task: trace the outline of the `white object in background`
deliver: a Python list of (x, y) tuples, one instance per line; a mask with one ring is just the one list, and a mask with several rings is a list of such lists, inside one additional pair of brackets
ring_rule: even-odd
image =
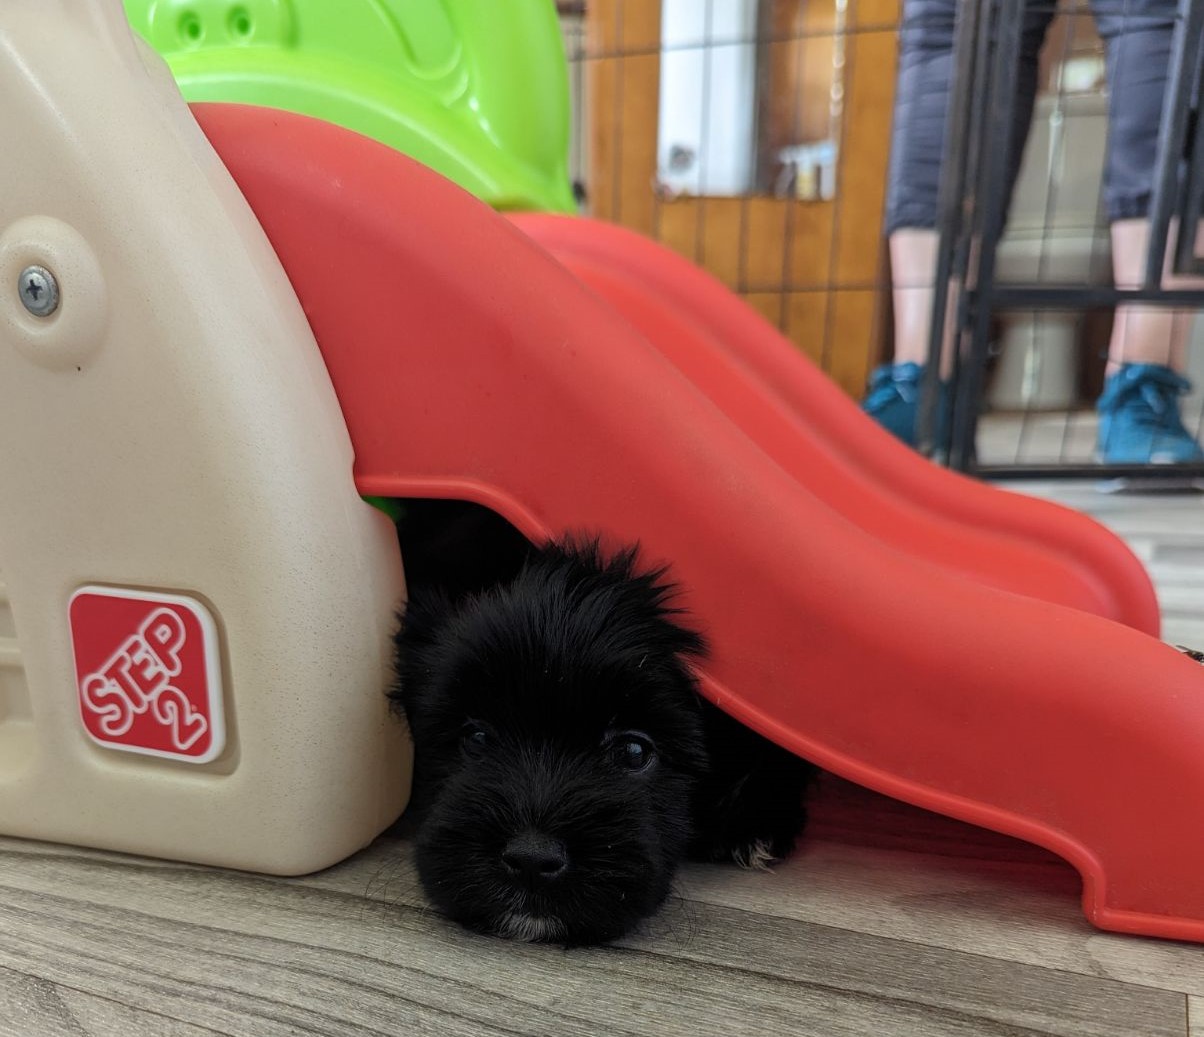
[(801, 201), (833, 200), (836, 192), (836, 172), (837, 144), (833, 139), (794, 145), (781, 149), (778, 154), (782, 169), (775, 187), (775, 196), (781, 198), (790, 195)]
[(747, 193), (752, 190), (755, 164), (756, 52), (757, 0), (662, 0), (658, 146), (658, 177), (661, 187), (671, 193), (730, 196)]
[[(1044, 95), (1038, 98), (1022, 167), (1014, 193), (1008, 225), (997, 252), (995, 273), (1000, 283), (1053, 284), (1106, 284), (1110, 275), (1109, 235), (1098, 204), (1108, 126), (1107, 99), (1103, 94)], [(988, 395), (991, 406), (1000, 410), (1067, 410), (1078, 404), (1078, 373), (1080, 361), (1081, 315), (1068, 311), (1017, 311), (1001, 314), (1001, 354)]]

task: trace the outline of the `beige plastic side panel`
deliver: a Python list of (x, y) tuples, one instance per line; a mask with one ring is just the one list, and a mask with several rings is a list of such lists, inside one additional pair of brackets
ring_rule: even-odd
[[(0, 5), (0, 833), (278, 873), (301, 873), (331, 864), (364, 845), (401, 812), (408, 796), (409, 751), (383, 705), (392, 614), (404, 590), (395, 539), (387, 519), (360, 501), (351, 480), (352, 452), (335, 396), (301, 309), (253, 215), (196, 126), (162, 66), (135, 45), (118, 0), (4, 0)], [(220, 636), (227, 735), (222, 755), (203, 766), (113, 751), (88, 740), (80, 724), (67, 611), (72, 592), (87, 584), (124, 586), (195, 597), (214, 613)], [(17, 274), (31, 261), (52, 269), (61, 283), (62, 305), (48, 320), (31, 317), (18, 301)]]

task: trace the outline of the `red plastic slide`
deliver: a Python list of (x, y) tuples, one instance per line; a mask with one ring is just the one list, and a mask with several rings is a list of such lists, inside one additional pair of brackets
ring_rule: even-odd
[(510, 219), (632, 323), (795, 478), (851, 522), (909, 553), (998, 587), (1097, 613), (1157, 636), (1160, 616), (1154, 589), (1141, 563), (1118, 538), (1094, 521), (1058, 505), (998, 491), (931, 464), (872, 423), (793, 344), (713, 277), (659, 244), (623, 228), (591, 220), (542, 214), (511, 214)]
[(767, 448), (608, 305), (517, 229), (446, 181), (384, 147), (331, 126), (281, 112), (202, 105), (197, 117), (253, 206), (293, 283), (320, 343), (355, 445), (357, 485), (371, 495), (458, 495), (492, 506), (530, 536), (591, 527), (617, 539), (640, 538), (650, 558), (669, 560), (715, 650), (702, 675), (707, 695), (761, 732), (841, 775), (910, 802), (1040, 843), (1072, 861), (1083, 876), (1088, 917), (1105, 928), (1204, 941), (1204, 823), (1204, 669), (1146, 634), (1100, 616), (1003, 590), (913, 556), (852, 523), (798, 479)]

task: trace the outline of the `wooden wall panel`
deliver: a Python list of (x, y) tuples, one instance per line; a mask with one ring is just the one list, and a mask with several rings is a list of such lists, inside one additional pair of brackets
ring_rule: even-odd
[(793, 202), (787, 216), (789, 249), (786, 258), (786, 283), (792, 289), (828, 286), (831, 282), (835, 206), (829, 203)]
[(614, 0), (595, 0), (587, 6), (585, 51), (584, 56), (588, 103), (588, 125), (577, 130), (588, 137), (590, 162), (588, 177), (589, 204), (592, 213), (601, 219), (614, 220), (618, 189), (617, 169), (622, 159), (621, 149), (622, 139), (618, 124), (620, 96), (619, 63), (615, 57), (618, 45), (618, 3)]
[[(744, 233), (745, 238), (740, 249), (744, 268), (740, 289), (750, 291), (782, 291), (784, 287), (784, 266), (787, 231), (787, 207), (790, 203), (772, 197), (751, 197), (746, 200)], [(797, 224), (794, 229), (797, 234)]]
[(876, 357), (876, 349), (871, 350), (871, 345), (878, 341), (881, 331), (882, 294), (876, 290), (850, 290), (838, 289), (830, 293), (825, 346), (822, 365), (828, 373), (850, 395), (860, 397), (864, 390), (871, 360)]
[(743, 200), (738, 198), (707, 198), (702, 201), (699, 229), (700, 248), (694, 259), (734, 290), (739, 288), (740, 274), (740, 250), (743, 209)]
[(829, 303), (832, 294), (826, 290), (790, 292), (787, 297), (784, 331), (801, 350), (817, 364), (823, 366)]
[(901, 10), (901, 0), (850, 0), (848, 13), (850, 29), (893, 29), (899, 21)]
[[(619, 62), (613, 58), (588, 58), (586, 72), (590, 117), (587, 132), (589, 136), (589, 170), (587, 184), (590, 213), (600, 219), (614, 220), (617, 206), (618, 184), (617, 170), (622, 159), (621, 148), (622, 136), (617, 130), (617, 123), (619, 79)], [(591, 35), (589, 42), (590, 53), (598, 53), (598, 38)]]
[(620, 48), (625, 54), (655, 52), (659, 51), (660, 41), (661, 5), (659, 0), (618, 0), (617, 16)]
[(618, 122), (621, 127), (623, 158), (618, 170), (619, 184), (615, 218), (624, 225), (648, 235), (653, 235), (656, 203), (653, 181), (656, 167), (657, 127), (657, 104), (659, 87), (660, 63), (658, 51), (644, 52), (625, 56), (619, 59), (620, 98)]
[(746, 303), (762, 315), (767, 320), (776, 326), (781, 327), (784, 317), (784, 309), (786, 302), (786, 294), (782, 292), (762, 292), (754, 291), (743, 293), (743, 297)]
[(889, 136), (896, 66), (896, 41), (894, 32), (850, 33), (846, 51), (845, 131), (839, 160), (837, 197), (838, 221), (833, 278), (837, 283), (863, 286), (872, 283), (878, 271), (879, 251), (883, 246), (882, 221), (890, 143)]
[[(587, 192), (590, 213), (648, 234), (705, 268), (741, 294), (854, 396), (861, 395), (869, 368), (880, 352), (884, 313), (882, 215), (894, 89), (896, 33), (900, 0), (848, 0), (842, 119), (835, 200), (801, 201), (763, 194), (744, 198), (669, 198), (658, 195), (656, 175), (660, 0), (587, 0), (591, 165)], [(761, 15), (759, 64), (772, 92), (794, 97), (805, 79), (809, 84), (806, 104), (797, 103), (787, 117), (782, 106), (764, 105), (758, 113), (771, 155), (785, 142), (816, 138), (814, 129), (803, 132), (799, 120), (821, 121), (826, 100), (819, 84), (835, 53), (833, 37), (823, 35), (830, 7), (798, 8), (798, 0), (775, 0)]]
[(657, 232), (655, 236), (663, 243), (679, 254), (693, 261), (698, 262), (699, 246), (699, 236), (698, 232), (700, 216), (699, 209), (705, 202), (695, 198), (680, 198), (673, 200), (660, 202), (657, 213)]

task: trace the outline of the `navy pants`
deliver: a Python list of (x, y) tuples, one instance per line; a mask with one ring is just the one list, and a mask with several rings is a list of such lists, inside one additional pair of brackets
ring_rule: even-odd
[[(1092, 0), (1091, 9), (1106, 50), (1110, 118), (1103, 191), (1109, 221), (1147, 216), (1177, 8), (1176, 0)], [(955, 4), (978, 0), (904, 0), (886, 212), (886, 233), (905, 228), (934, 228), (937, 220), (937, 201), (953, 67)], [(1039, 52), (1055, 10), (1053, 0), (1012, 0), (1026, 3), (1017, 76), (1017, 94), (1009, 145), (1007, 190), (1009, 199), (1018, 175), (1037, 88)]]

